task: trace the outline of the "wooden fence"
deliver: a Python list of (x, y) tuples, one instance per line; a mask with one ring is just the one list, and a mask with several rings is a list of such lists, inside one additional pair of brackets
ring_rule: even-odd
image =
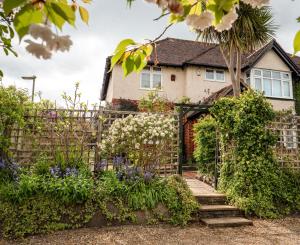
[[(289, 114), (283, 114), (276, 117), (275, 120), (267, 127), (277, 136), (277, 140), (274, 149), (275, 156), (281, 167), (281, 168), (285, 168), (291, 171), (300, 173), (300, 116)], [(219, 145), (220, 139), (218, 135), (216, 155), (217, 171), (218, 172), (220, 171), (220, 167), (223, 161), (222, 157), (223, 158), (229, 159), (233, 156), (231, 154), (232, 150), (235, 146), (234, 142), (230, 145), (223, 146), (223, 148), (219, 150)], [(224, 154), (222, 155), (221, 150)]]
[[(10, 149), (14, 160), (19, 163), (25, 165), (30, 165), (43, 156), (50, 159), (54, 158), (58, 151), (64, 152), (68, 160), (75, 158), (79, 153), (84, 161), (90, 164), (91, 168), (101, 160), (101, 152), (99, 144), (105, 138), (110, 127), (116, 119), (124, 118), (130, 115), (136, 115), (141, 112), (135, 112), (108, 110), (102, 107), (98, 109), (92, 110), (76, 110), (54, 109), (28, 111), (26, 115), (26, 124), (23, 128), (16, 127), (11, 131), (12, 138), (11, 140), (12, 144)], [(174, 119), (175, 128), (174, 137), (168, 151), (165, 153), (169, 163), (160, 167), (160, 173), (167, 175), (177, 173), (178, 167), (178, 118), (174, 113)]]
[(269, 127), (274, 132), (275, 132), (278, 137), (277, 142), (275, 148), (275, 152), (277, 159), (280, 163), (281, 167), (290, 169), (294, 171), (300, 171), (300, 117), (289, 114), (281, 115), (276, 118)]

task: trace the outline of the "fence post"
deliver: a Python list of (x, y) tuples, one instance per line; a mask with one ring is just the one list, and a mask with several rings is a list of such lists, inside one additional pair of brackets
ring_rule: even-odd
[(94, 164), (98, 162), (100, 160), (99, 153), (99, 144), (100, 144), (102, 139), (103, 123), (103, 108), (101, 105), (99, 108), (99, 112), (97, 120), (97, 134), (95, 153), (95, 160)]
[(184, 156), (184, 136), (183, 119), (183, 110), (182, 106), (179, 106), (179, 162), (178, 171), (181, 176), (183, 172), (183, 168)]
[(214, 186), (216, 190), (218, 186), (219, 171), (218, 167), (219, 157), (219, 146), (218, 135), (218, 131), (216, 128), (216, 139), (215, 156), (215, 163), (214, 180)]

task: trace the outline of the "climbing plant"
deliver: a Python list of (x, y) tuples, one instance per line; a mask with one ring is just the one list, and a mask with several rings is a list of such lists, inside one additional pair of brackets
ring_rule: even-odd
[(221, 141), (222, 163), (219, 188), (226, 193), (233, 203), (244, 210), (248, 213), (257, 215), (261, 217), (266, 217), (275, 218), (282, 214), (288, 213), (292, 210), (299, 209), (300, 199), (300, 190), (299, 179), (292, 174), (281, 169), (275, 157), (273, 150), (277, 137), (271, 130), (267, 129), (267, 125), (274, 119), (275, 115), (271, 105), (262, 94), (251, 91), (247, 91), (239, 98), (223, 98), (216, 102), (211, 111), (216, 120), (218, 128), (221, 134)]
[(211, 177), (214, 173), (215, 167), (216, 141), (216, 123), (215, 119), (208, 115), (207, 117), (199, 119), (197, 123), (195, 124), (193, 129), (194, 133), (194, 139), (195, 149), (193, 154), (195, 159), (197, 162), (198, 169), (201, 173), (210, 175)]

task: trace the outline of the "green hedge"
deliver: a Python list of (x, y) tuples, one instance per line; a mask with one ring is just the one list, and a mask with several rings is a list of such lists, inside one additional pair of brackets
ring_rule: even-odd
[(267, 129), (267, 125), (274, 119), (275, 114), (270, 103), (266, 100), (264, 96), (253, 91), (247, 91), (238, 98), (223, 98), (216, 102), (211, 111), (217, 122), (217, 126), (221, 133), (222, 156), (223, 162), (220, 179), (220, 190), (226, 193), (233, 203), (248, 213), (263, 217), (275, 218), (283, 214), (287, 214), (292, 211), (299, 210), (300, 202), (300, 177), (281, 169), (274, 155), (273, 148), (276, 142), (277, 136)]
[(196, 160), (199, 172), (213, 177), (215, 169), (216, 139), (216, 122), (211, 116), (207, 116), (207, 117), (199, 119), (197, 123), (195, 124), (193, 129), (194, 131), (194, 139), (195, 149), (193, 153), (195, 160)]
[[(100, 174), (102, 175), (96, 179), (86, 175), (72, 176), (64, 178), (58, 178), (28, 174), (21, 175), (18, 183), (13, 182), (4, 184), (0, 186), (0, 224), (2, 235), (7, 238), (19, 238), (31, 234), (45, 233), (51, 231), (85, 226), (93, 217), (98, 212), (105, 216), (108, 221), (127, 222), (136, 222), (137, 218), (134, 211), (151, 211), (154, 215), (149, 222), (164, 221), (173, 224), (185, 225), (190, 219), (192, 213), (196, 210), (198, 206), (186, 184), (180, 177), (174, 176), (167, 178), (155, 178), (150, 181), (145, 181), (141, 179), (130, 181), (120, 181), (117, 177), (116, 173), (111, 171)], [(168, 217), (162, 217), (159, 213), (155, 214), (155, 208), (161, 203), (168, 211)]]

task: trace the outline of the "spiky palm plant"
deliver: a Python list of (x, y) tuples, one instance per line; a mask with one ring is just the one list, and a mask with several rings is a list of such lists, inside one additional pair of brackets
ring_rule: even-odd
[(206, 42), (219, 43), (222, 54), (228, 67), (232, 82), (234, 95), (239, 97), (240, 91), (240, 85), (242, 61), (242, 55), (251, 53), (264, 45), (272, 39), (277, 28), (273, 21), (273, 16), (269, 7), (253, 8), (249, 5), (241, 2), (238, 11), (237, 9), (238, 18), (234, 23), (231, 29), (227, 31), (219, 32), (213, 27), (208, 28), (203, 31), (197, 31), (201, 40)]

